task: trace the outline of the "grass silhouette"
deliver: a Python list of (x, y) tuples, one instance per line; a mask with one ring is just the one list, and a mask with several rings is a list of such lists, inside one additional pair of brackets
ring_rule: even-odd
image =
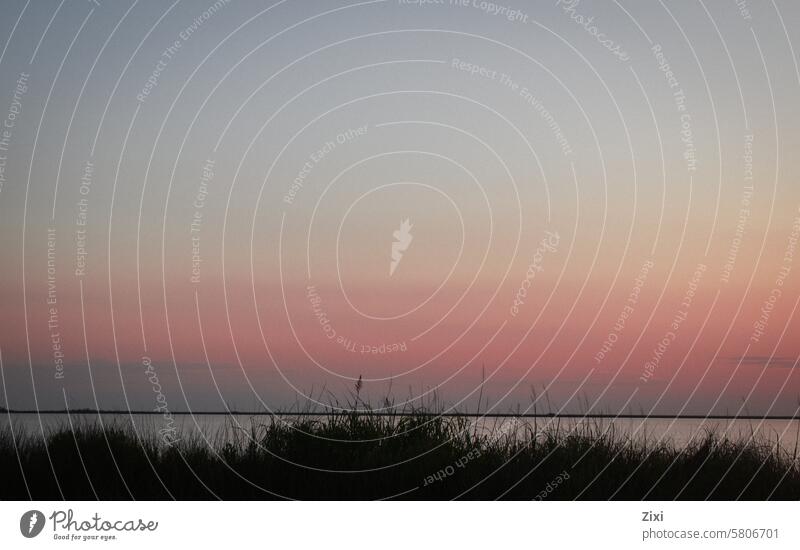
[(351, 410), (329, 407), (322, 416), (268, 417), (244, 430), (230, 422), (210, 442), (197, 433), (182, 435), (168, 445), (154, 431), (138, 432), (127, 422), (83, 424), (71, 430), (67, 424), (45, 436), (0, 427), (0, 466), (5, 475), (0, 490), (1, 499), (273, 499), (368, 499), (391, 498), (424, 499), (655, 499), (787, 500), (800, 498), (800, 472), (797, 449), (789, 451), (756, 436), (736, 441), (708, 430), (684, 446), (621, 433), (613, 424), (596, 420), (578, 423), (571, 429), (537, 419), (518, 421), (512, 431), (497, 426), (483, 431), (467, 417), (438, 416), (423, 408), (398, 410), (389, 404), (389, 414), (377, 414), (357, 400)]

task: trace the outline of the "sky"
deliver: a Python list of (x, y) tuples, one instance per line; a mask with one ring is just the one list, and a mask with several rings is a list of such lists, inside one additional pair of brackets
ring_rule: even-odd
[(0, 6), (0, 258), (0, 353), (4, 407), (23, 409), (89, 408), (151, 410), (165, 404), (173, 411), (270, 410), (348, 402), (361, 378), (359, 396), (379, 408), (388, 395), (399, 405), (437, 402), (462, 410), (511, 411), (792, 415), (799, 407), (800, 197), (799, 6), (791, 1), (547, 1), (279, 1), (272, 4), (234, 0), (82, 2), (8, 1)]

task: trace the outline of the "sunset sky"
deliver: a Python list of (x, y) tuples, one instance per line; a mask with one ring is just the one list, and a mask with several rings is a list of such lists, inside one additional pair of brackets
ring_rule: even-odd
[(4, 407), (152, 409), (155, 403), (145, 364), (152, 362), (171, 410), (280, 409), (311, 400), (346, 400), (362, 376), (361, 396), (379, 406), (385, 395), (419, 404), (437, 395), (445, 404), (474, 411), (480, 393), (494, 412), (535, 407), (565, 412), (794, 414), (800, 404), (800, 100), (800, 5), (790, 1), (706, 2), (561, 1), (544, 2), (278, 1), (271, 5), (239, 0), (83, 2), (9, 1), (0, 8), (0, 258), (0, 345)]

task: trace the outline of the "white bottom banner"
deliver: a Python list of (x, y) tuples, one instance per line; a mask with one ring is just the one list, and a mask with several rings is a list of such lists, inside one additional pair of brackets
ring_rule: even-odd
[(224, 545), (228, 548), (321, 548), (330, 549), (379, 548), (383, 550), (414, 548), (615, 548), (800, 548), (799, 502), (353, 502), (1, 502), (2, 518), (0, 541), (1, 548), (46, 548), (53, 547), (139, 549), (151, 546), (158, 548), (189, 544), (202, 549)]

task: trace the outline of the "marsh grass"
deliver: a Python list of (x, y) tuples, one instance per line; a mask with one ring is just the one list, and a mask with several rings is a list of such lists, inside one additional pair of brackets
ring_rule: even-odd
[(390, 498), (427, 499), (533, 499), (564, 471), (570, 476), (545, 495), (547, 499), (748, 499), (800, 499), (800, 472), (797, 449), (789, 451), (756, 436), (734, 440), (709, 430), (682, 446), (643, 435), (631, 438), (603, 420), (582, 422), (565, 429), (558, 420), (518, 419), (511, 430), (478, 424), (465, 417), (439, 416), (426, 409), (398, 409), (386, 402), (381, 415), (356, 400), (349, 409), (329, 407), (322, 416), (257, 417), (244, 429), (232, 420), (210, 439), (197, 432), (182, 435), (172, 444), (165, 444), (152, 429), (143, 434), (128, 423), (66, 425), (43, 436), (0, 427), (0, 466), (5, 476), (0, 488), (1, 499), (80, 499), (367, 499)]

